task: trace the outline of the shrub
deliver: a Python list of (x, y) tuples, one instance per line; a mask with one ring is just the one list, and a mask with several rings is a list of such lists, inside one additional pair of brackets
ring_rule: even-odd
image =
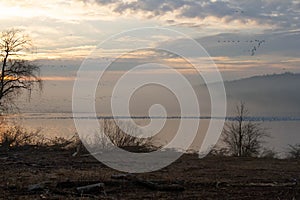
[(112, 144), (122, 149), (134, 152), (148, 152), (158, 148), (153, 145), (153, 138), (139, 138), (142, 134), (142, 130), (131, 124), (127, 121), (116, 121), (112, 119), (104, 119), (100, 121), (100, 123), (103, 132), (110, 141), (110, 142), (100, 134), (102, 132), (95, 132), (95, 134), (88, 138), (83, 138), (83, 143), (88, 144), (91, 149), (95, 148), (100, 150), (113, 148)]
[(278, 154), (275, 150), (271, 149), (265, 149), (267, 148), (263, 149), (263, 150), (260, 155), (261, 158), (277, 158)]
[(216, 147), (212, 148), (212, 149), (208, 155), (211, 156), (215, 156), (222, 157), (229, 156), (230, 154), (229, 150), (226, 148), (221, 148)]
[(17, 125), (13, 125), (5, 124), (1, 123), (0, 138), (0, 146), (7, 149), (15, 147), (17, 147), (29, 145), (35, 145), (39, 146), (43, 144), (45, 139), (44, 138), (44, 137), (39, 134), (40, 130), (41, 129), (30, 131)]
[(296, 159), (300, 159), (300, 144), (297, 144), (293, 145), (289, 145), (289, 150), (288, 152), (289, 158)]

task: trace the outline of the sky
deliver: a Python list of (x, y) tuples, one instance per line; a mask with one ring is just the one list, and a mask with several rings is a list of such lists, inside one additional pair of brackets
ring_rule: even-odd
[[(135, 28), (148, 27), (163, 27), (182, 32), (198, 41), (209, 53), (222, 71), (244, 71), (244, 77), (253, 70), (261, 72), (279, 72), (283, 70), (298, 71), (299, 60), (300, 36), (299, 18), (300, 10), (300, 2), (293, 0), (255, 0), (249, 1), (241, 0), (202, 0), (198, 1), (188, 0), (126, 0), (122, 1), (110, 0), (47, 0), (43, 1), (33, 0), (1, 0), (0, 5), (0, 30), (4, 30), (12, 27), (22, 29), (30, 35), (35, 45), (35, 53), (31, 55), (31, 59), (38, 59), (45, 63), (50, 60), (64, 61), (64, 65), (68, 65), (67, 60), (78, 60), (77, 66), (100, 43), (112, 35)], [(152, 47), (157, 47), (162, 43), (169, 43), (169, 45), (184, 45), (184, 39), (164, 37), (152, 39), (147, 41), (145, 37), (141, 42), (157, 42)], [(251, 51), (257, 44), (254, 40), (262, 40), (266, 41), (257, 49), (255, 56), (251, 56)], [(106, 57), (113, 57), (112, 52), (105, 52)], [(113, 51), (119, 51), (118, 47), (114, 47)]]
[[(160, 47), (179, 48), (185, 52), (189, 60), (203, 62), (203, 57), (187, 44), (187, 38), (192, 38), (204, 47), (221, 72), (224, 80), (232, 80), (257, 75), (290, 72), (300, 73), (300, 53), (300, 2), (295, 0), (157, 0), (45, 0), (1, 0), (0, 5), (0, 30), (5, 30), (11, 28), (21, 29), (30, 36), (34, 44), (34, 51), (26, 57), (41, 65), (43, 78), (49, 95), (53, 93), (71, 94), (72, 86), (71, 82), (75, 79), (76, 72), (83, 61), (97, 50), (97, 59), (104, 62), (118, 58), (111, 70), (111, 75), (108, 80), (116, 75), (130, 69), (134, 65), (155, 61), (172, 66), (186, 75), (193, 74), (194, 70), (183, 58), (168, 52), (159, 51)], [(105, 45), (100, 45), (109, 38), (117, 34), (143, 27), (152, 27), (169, 29), (183, 34), (175, 34), (151, 33), (146, 29), (137, 36), (124, 34), (112, 39)], [(144, 73), (163, 74), (168, 72), (161, 70), (153, 70)], [(135, 47), (141, 46), (151, 47), (151, 49), (132, 51)], [(54, 88), (63, 86), (69, 88), (67, 92)], [(201, 66), (203, 71), (207, 70), (205, 66)]]

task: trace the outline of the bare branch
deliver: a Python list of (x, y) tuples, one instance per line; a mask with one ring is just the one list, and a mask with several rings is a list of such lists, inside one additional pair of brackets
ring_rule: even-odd
[(237, 156), (254, 156), (258, 155), (263, 143), (263, 139), (268, 136), (265, 129), (262, 128), (259, 123), (256, 123), (246, 119), (249, 117), (249, 112), (246, 107), (244, 102), (241, 102), (236, 108), (236, 115), (233, 121), (227, 122), (224, 128), (223, 133), (222, 139), (223, 143), (227, 146), (232, 155)]
[(28, 36), (24, 35), (21, 30), (15, 29), (10, 29), (1, 33), (0, 38), (0, 53), (3, 57), (0, 74), (0, 111), (3, 110), (3, 107), (7, 107), (14, 104), (12, 96), (13, 97), (20, 94), (23, 90), (31, 91), (37, 83), (40, 89), (42, 88), (42, 82), (39, 77), (40, 67), (36, 65), (32, 64), (28, 61), (19, 59), (20, 60), (12, 59), (11, 58), (12, 55), (17, 55), (21, 52), (25, 51), (32, 47), (32, 43)]

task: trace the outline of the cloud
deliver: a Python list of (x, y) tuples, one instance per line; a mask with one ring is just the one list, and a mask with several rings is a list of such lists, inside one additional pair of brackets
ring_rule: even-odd
[(43, 76), (40, 78), (44, 81), (74, 81), (75, 79), (75, 77), (70, 77), (56, 76)]
[(96, 7), (92, 4), (85, 4), (80, 1), (73, 1), (51, 0), (43, 0), (45, 1), (33, 0), (24, 1), (20, 0), (4, 0), (0, 2), (0, 20), (10, 20), (13, 18), (17, 18), (20, 20), (24, 19), (39, 18), (44, 18), (53, 19), (67, 23), (73, 23), (77, 24), (80, 22), (88, 20), (98, 20), (100, 17), (102, 21), (103, 20), (111, 21), (113, 19), (109, 14), (109, 10), (104, 7)]
[(202, 0), (198, 1), (184, 0), (162, 0), (158, 1), (148, 0), (118, 1), (114, 0), (82, 0), (85, 2), (92, 2), (104, 6), (109, 6), (113, 12), (121, 14), (132, 14), (136, 15), (139, 13), (147, 18), (151, 18), (168, 16), (167, 22), (182, 22), (181, 19), (197, 19), (201, 24), (201, 21), (208, 17), (215, 17), (229, 23), (236, 20), (246, 23), (253, 20), (260, 24), (271, 24), (276, 28), (291, 27), (289, 28), (299, 27), (298, 22), (299, 19), (300, 3), (296, 1), (290, 0), (283, 1), (281, 0), (253, 0), (249, 1), (231, 0), (223, 1), (225, 0)]

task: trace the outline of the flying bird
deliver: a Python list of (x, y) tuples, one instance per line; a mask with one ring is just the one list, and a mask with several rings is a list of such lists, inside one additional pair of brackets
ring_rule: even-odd
[[(265, 44), (265, 40), (253, 39), (255, 40), (246, 40), (245, 43), (251, 43), (253, 44), (254, 42), (254, 46), (252, 46), (250, 50), (247, 51), (250, 52), (251, 56), (254, 56), (259, 48), (261, 47), (264, 42)], [(218, 40), (218, 43), (223, 43), (221, 42), (226, 43), (237, 44), (243, 41), (237, 40), (222, 40), (224, 41)]]

